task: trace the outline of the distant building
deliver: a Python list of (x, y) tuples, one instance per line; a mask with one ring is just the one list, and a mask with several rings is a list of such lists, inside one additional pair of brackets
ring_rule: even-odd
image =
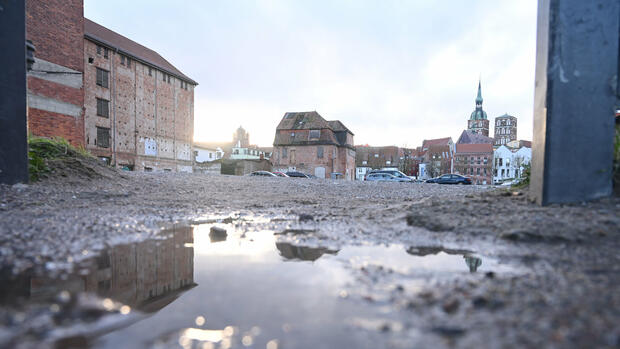
[(457, 141), (457, 144), (494, 144), (494, 139), (472, 131), (470, 130), (464, 130)]
[(508, 148), (515, 149), (519, 149), (523, 147), (530, 148), (532, 148), (532, 143), (531, 141), (523, 140), (514, 140), (505, 144)]
[(271, 155), (271, 152), (262, 149), (255, 145), (241, 146), (241, 141), (238, 141), (231, 149), (231, 153), (228, 158), (237, 160), (242, 159), (247, 160), (270, 159)]
[(366, 145), (356, 146), (356, 180), (362, 180), (368, 171), (372, 169), (393, 169), (398, 170), (410, 176), (417, 176), (419, 160), (416, 149), (401, 148), (394, 146), (373, 147)]
[(506, 145), (510, 142), (517, 140), (517, 118), (507, 114), (495, 118), (495, 126), (494, 131), (495, 145), (497, 146)]
[(233, 144), (238, 146), (240, 148), (246, 148), (250, 146), (249, 135), (241, 125), (235, 132), (233, 135)]
[(475, 110), (472, 112), (468, 121), (468, 130), (477, 133), (481, 134), (488, 137), (489, 135), (489, 121), (487, 117), (487, 113), (482, 109), (483, 99), (481, 93), (481, 84), (479, 80), (478, 93), (475, 101), (476, 105)]
[(200, 143), (194, 143), (194, 158), (195, 162), (199, 163), (210, 162), (224, 158), (225, 152), (219, 147), (211, 147), (207, 145), (204, 145)]
[(421, 163), (425, 164), (424, 178), (429, 178), (436, 177), (442, 174), (452, 172), (453, 168), (452, 165), (453, 158), (455, 151), (455, 146), (451, 137), (436, 139), (424, 140), (422, 146), (419, 156), (422, 158)]
[(471, 178), (473, 184), (483, 185), (492, 184), (493, 174), (493, 158), (494, 154), (492, 144), (488, 143), (482, 144), (457, 144), (454, 165), (455, 173), (467, 176)]
[(316, 111), (310, 112), (287, 112), (277, 127), (274, 142), (273, 154), (271, 158), (274, 169), (285, 171), (290, 170), (295, 170), (315, 175), (320, 178), (341, 178), (353, 180), (355, 176), (355, 163), (356, 153), (353, 138), (354, 134), (339, 121), (327, 121)]
[(508, 180), (518, 179), (522, 177), (524, 168), (524, 165), (531, 163), (531, 148), (526, 147), (522, 147), (518, 149), (511, 149), (503, 145), (494, 150), (494, 171), (493, 180), (495, 184), (498, 184)]

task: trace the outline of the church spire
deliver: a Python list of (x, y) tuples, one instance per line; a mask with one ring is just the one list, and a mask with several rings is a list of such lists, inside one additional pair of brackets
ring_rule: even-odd
[(476, 107), (479, 108), (477, 107), (481, 108), (482, 106), (483, 99), (481, 93), (481, 82), (479, 78), (478, 94), (477, 92), (476, 103)]

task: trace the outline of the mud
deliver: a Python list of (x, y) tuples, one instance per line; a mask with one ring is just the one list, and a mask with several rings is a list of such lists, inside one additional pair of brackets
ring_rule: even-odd
[[(365, 343), (372, 347), (532, 347), (616, 347), (620, 345), (620, 253), (620, 199), (612, 198), (586, 203), (540, 207), (528, 202), (526, 192), (474, 186), (444, 186), (432, 184), (346, 182), (342, 181), (212, 176), (192, 174), (126, 173), (126, 179), (94, 178), (88, 180), (52, 178), (34, 185), (0, 186), (0, 260), (5, 278), (28, 272), (61, 277), (77, 269), (77, 263), (98, 256), (110, 246), (133, 244), (152, 238), (161, 239), (161, 229), (174, 225), (203, 224), (210, 225), (205, 235), (216, 255), (234, 237), (254, 247), (258, 232), (267, 232), (275, 239), (269, 250), (290, 263), (326, 264), (326, 270), (339, 270), (345, 280), (336, 293), (319, 297), (344, 310), (345, 317), (310, 312), (308, 318), (330, 320), (338, 332), (302, 324), (292, 330), (281, 323), (287, 316), (266, 325), (271, 337), (250, 336), (253, 327), (262, 327), (233, 309), (216, 311), (217, 322), (202, 330), (224, 331), (232, 325), (226, 336), (231, 347), (245, 347), (250, 340), (264, 347), (269, 343), (283, 347), (309, 347), (307, 343), (329, 347), (341, 347), (345, 344)], [(0, 343), (7, 343), (14, 331), (28, 331), (19, 322), (50, 307), (49, 301), (40, 300), (40, 306), (27, 301), (17, 306), (2, 306)], [(148, 347), (175, 347), (181, 338), (207, 336), (207, 332), (186, 332), (193, 326), (179, 322), (178, 327), (148, 340), (137, 342)], [(326, 286), (302, 270), (294, 272), (295, 281), (321, 287)], [(24, 348), (51, 342), (49, 333), (25, 343)], [(453, 259), (459, 269), (447, 272), (431, 267), (444, 264)], [(449, 258), (423, 268), (415, 259)], [(303, 327), (318, 335), (330, 333), (318, 341), (303, 337)], [(105, 338), (121, 332), (140, 338), (140, 331), (118, 329)], [(106, 339), (86, 339), (85, 344), (102, 346)], [(222, 294), (236, 283), (222, 279)], [(258, 298), (246, 295), (248, 306), (256, 304)], [(284, 298), (284, 310), (295, 298)], [(126, 329), (143, 328), (140, 321)], [(301, 299), (314, 293), (299, 291)], [(199, 288), (178, 295), (183, 298)], [(85, 324), (78, 315), (75, 324)]]

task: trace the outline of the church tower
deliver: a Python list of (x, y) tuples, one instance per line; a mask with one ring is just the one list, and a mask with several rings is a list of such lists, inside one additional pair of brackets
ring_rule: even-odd
[(481, 134), (487, 137), (489, 136), (489, 121), (486, 113), (482, 108), (483, 99), (481, 93), (481, 83), (479, 79), (478, 93), (475, 101), (476, 105), (475, 110), (471, 114), (470, 118), (468, 121), (468, 130), (477, 133)]

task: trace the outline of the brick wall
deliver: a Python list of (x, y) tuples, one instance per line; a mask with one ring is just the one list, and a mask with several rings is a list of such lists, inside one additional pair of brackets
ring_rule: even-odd
[(26, 5), (26, 23), (27, 39), (31, 40), (36, 48), (36, 60), (32, 71), (28, 73), (28, 95), (29, 107), (28, 122), (29, 132), (35, 135), (48, 137), (59, 136), (64, 137), (76, 146), (84, 145), (83, 92), (82, 74), (84, 69), (83, 54), (83, 0), (27, 0)]
[[(113, 164), (120, 166), (128, 165), (139, 171), (146, 169), (180, 171), (192, 169), (193, 111), (193, 86), (188, 84), (187, 90), (181, 87), (181, 81), (153, 67), (148, 66), (131, 59), (131, 64), (127, 65), (127, 56), (123, 60), (120, 54), (110, 50), (106, 59), (102, 52), (97, 54), (97, 44), (84, 38), (84, 61), (93, 63), (86, 63), (84, 80), (85, 90), (85, 127), (87, 148), (96, 155), (110, 157)], [(95, 143), (98, 127), (110, 128), (110, 148), (102, 148)], [(96, 85), (96, 75), (97, 67), (109, 71), (109, 88)], [(109, 100), (110, 114), (108, 118), (97, 115), (97, 98)]]
[(455, 173), (467, 176), (471, 178), (473, 184), (485, 184), (489, 185), (493, 184), (493, 153), (478, 153), (458, 152), (455, 157), (454, 167)]

